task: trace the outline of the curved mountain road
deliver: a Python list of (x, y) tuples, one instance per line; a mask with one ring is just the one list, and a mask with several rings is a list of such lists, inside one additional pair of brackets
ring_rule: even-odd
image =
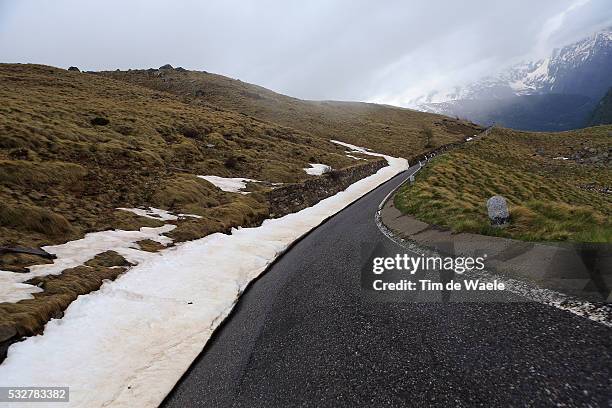
[[(612, 329), (562, 310), (525, 300), (506, 292), (458, 294), (422, 293), (418, 303), (405, 292), (386, 294), (365, 289), (371, 285), (371, 257), (411, 253), (382, 234), (376, 225), (374, 215), (384, 197), (413, 172), (413, 168), (379, 187), (314, 230), (281, 257), (242, 296), (228, 320), (220, 327), (201, 354), (162, 405), (166, 407), (200, 406), (205, 407), (368, 406), (554, 406), (607, 406), (611, 404)], [(435, 272), (418, 272), (421, 278), (446, 281), (451, 277)], [(400, 275), (386, 274), (385, 280), (400, 279)]]

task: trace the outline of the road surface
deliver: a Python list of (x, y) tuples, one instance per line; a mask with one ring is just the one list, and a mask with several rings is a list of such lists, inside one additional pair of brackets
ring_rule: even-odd
[[(382, 199), (410, 173), (403, 173), (370, 193), (323, 224), (294, 246), (245, 292), (227, 322), (217, 331), (200, 356), (164, 402), (165, 407), (200, 406), (204, 407), (371, 406), (553, 406), (612, 406), (612, 329), (564, 311), (501, 292), (472, 293), (468, 295), (422, 291), (419, 303), (406, 294), (383, 294), (371, 290), (371, 254), (390, 256), (409, 252), (382, 234), (374, 222), (374, 215)], [(429, 271), (418, 276), (445, 281), (453, 277)], [(386, 274), (385, 279), (395, 280), (400, 275)]]

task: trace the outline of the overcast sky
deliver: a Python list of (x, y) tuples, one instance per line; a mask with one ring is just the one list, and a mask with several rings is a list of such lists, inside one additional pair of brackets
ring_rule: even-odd
[(435, 89), (443, 89), (495, 71), (517, 60), (542, 56), (555, 47), (578, 39), (612, 24), (612, 0), (606, 0), (444, 0), (363, 1), (349, 0), (213, 0), (207, 1), (131, 0), (0, 0), (0, 62), (31, 62), (63, 67), (74, 65), (85, 70), (121, 69), (158, 67), (164, 64), (218, 73), (260, 85), (296, 97), (312, 99), (362, 100), (405, 105), (411, 99)]

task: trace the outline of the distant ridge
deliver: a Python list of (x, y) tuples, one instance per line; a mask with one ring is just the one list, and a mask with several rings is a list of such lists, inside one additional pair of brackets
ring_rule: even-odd
[[(589, 117), (588, 113), (605, 94), (612, 84), (612, 29), (608, 28), (582, 40), (553, 51), (549, 57), (538, 61), (521, 63), (496, 75), (487, 77), (463, 87), (459, 87), (451, 92), (432, 92), (426, 97), (417, 98), (411, 102), (418, 106), (420, 110), (466, 118), (487, 125), (495, 122), (523, 130), (567, 130), (584, 126)], [(574, 105), (576, 109), (573, 113), (566, 109)], [(546, 101), (546, 104), (539, 105), (533, 101)], [(509, 104), (514, 107), (508, 110)], [(538, 117), (542, 119), (533, 121)]]

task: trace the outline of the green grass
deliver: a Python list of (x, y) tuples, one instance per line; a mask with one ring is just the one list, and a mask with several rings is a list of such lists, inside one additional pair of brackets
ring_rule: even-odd
[[(533, 133), (496, 129), (488, 137), (469, 144), (438, 157), (419, 173), (414, 184), (403, 186), (393, 199), (397, 208), (426, 222), (449, 228), (455, 232), (467, 232), (508, 237), (531, 241), (612, 242), (612, 200), (609, 194), (585, 189), (585, 184), (608, 188), (612, 175), (609, 164), (587, 164), (566, 160), (553, 160), (559, 156), (570, 156), (585, 145), (604, 152), (612, 146), (610, 135), (612, 127), (596, 127), (582, 130), (558, 133)], [(491, 227), (487, 215), (486, 200), (497, 193), (509, 200), (511, 224), (503, 229)]]

